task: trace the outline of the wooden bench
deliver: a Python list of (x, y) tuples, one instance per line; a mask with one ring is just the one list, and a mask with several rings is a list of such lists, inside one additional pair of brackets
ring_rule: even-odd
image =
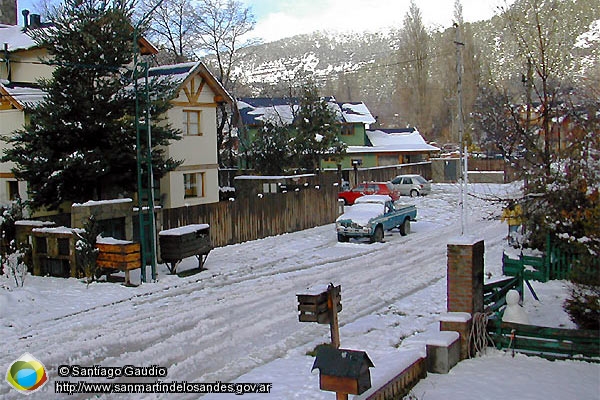
[(130, 285), (130, 280), (129, 271), (141, 267), (141, 248), (140, 243), (137, 243), (109, 238), (102, 238), (107, 240), (96, 242), (96, 246), (99, 250), (97, 262), (97, 266), (100, 270), (100, 274), (109, 274), (117, 270), (125, 272), (125, 283)]

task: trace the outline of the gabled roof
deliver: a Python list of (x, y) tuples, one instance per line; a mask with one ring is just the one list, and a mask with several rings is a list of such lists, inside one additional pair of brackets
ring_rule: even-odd
[(365, 367), (375, 367), (366, 352), (362, 351), (343, 349), (338, 349), (328, 346), (320, 346), (317, 351), (316, 359), (311, 370), (318, 368), (321, 374), (339, 377), (358, 378)]
[(12, 83), (4, 81), (0, 81), (0, 95), (8, 101), (13, 106), (17, 109), (22, 110), (26, 108), (35, 106), (41, 102), (47, 94), (34, 84), (16, 83)]
[[(16, 25), (8, 25), (0, 24), (0, 46), (4, 46), (4, 43), (6, 43), (10, 52), (33, 49), (41, 46), (33, 39), (30, 33), (35, 29), (47, 29), (52, 27), (52, 24), (44, 23), (35, 28), (26, 28)], [(141, 54), (145, 55), (158, 53), (158, 50), (142, 36), (138, 40)]]
[(201, 74), (215, 95), (215, 101), (222, 102), (233, 103), (233, 98), (211, 72), (207, 68), (202, 62), (198, 61), (199, 62), (192, 62), (161, 66), (150, 68), (148, 72), (149, 77), (153, 78), (162, 77), (168, 77), (175, 82), (183, 86), (187, 81), (191, 79), (197, 74)]
[(367, 130), (365, 131), (371, 146), (348, 146), (347, 153), (398, 152), (426, 152), (439, 151), (440, 149), (434, 146), (427, 144), (416, 128), (409, 128), (405, 129), (389, 129)]
[(269, 122), (278, 125), (289, 125), (293, 123), (294, 115), (299, 108), (299, 100), (296, 98), (241, 98), (237, 100), (237, 105), (242, 121), (246, 125), (258, 125), (264, 122)]
[[(296, 111), (298, 110), (300, 102), (298, 98), (239, 98), (237, 102), (238, 108), (242, 121), (246, 125), (258, 125), (266, 121), (277, 124), (288, 125), (292, 123)], [(361, 102), (336, 102), (335, 98), (331, 97), (325, 97), (325, 98), (333, 112), (337, 115), (340, 122), (370, 124), (375, 122), (375, 118), (371, 114), (365, 104)]]
[(28, 34), (26, 29), (21, 26), (15, 25), (6, 25), (0, 24), (0, 41), (2, 47), (6, 42), (9, 51), (24, 50), (30, 49), (38, 46), (31, 36)]

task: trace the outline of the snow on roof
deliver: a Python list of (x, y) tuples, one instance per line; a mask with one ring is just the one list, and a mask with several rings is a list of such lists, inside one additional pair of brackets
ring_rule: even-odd
[[(280, 125), (290, 125), (293, 121), (294, 115), (300, 107), (298, 98), (241, 98), (236, 102), (244, 123), (250, 125), (255, 125), (261, 122), (268, 122)], [(333, 97), (326, 97), (325, 99), (331, 109), (341, 122), (370, 124), (376, 121), (364, 103), (360, 102), (346, 103), (337, 103)]]
[(28, 34), (26, 29), (21, 26), (17, 25), (0, 25), (0, 34), (2, 45), (7, 42), (9, 51), (24, 50), (30, 49), (38, 46), (34, 39)]
[(72, 234), (78, 232), (82, 232), (85, 230), (78, 228), (72, 228), (61, 226), (57, 227), (50, 227), (36, 228), (32, 229), (32, 232), (43, 233), (64, 234)]
[(15, 221), (15, 225), (22, 226), (36, 226), (38, 227), (51, 226), (55, 225), (55, 223), (51, 221), (30, 220), (17, 220), (19, 221)]
[(341, 110), (344, 118), (346, 122), (351, 123), (360, 123), (369, 124), (377, 122), (363, 102), (359, 102), (357, 103), (344, 103), (340, 105)]
[(195, 70), (200, 63), (201, 62), (190, 62), (186, 63), (176, 64), (170, 65), (166, 65), (150, 68), (148, 71), (148, 77), (168, 77), (172, 80), (178, 83), (182, 82), (189, 76), (191, 72)]
[(134, 201), (130, 198), (123, 198), (119, 199), (101, 200), (96, 201), (90, 200), (84, 203), (75, 203), (71, 206), (73, 207), (86, 207), (102, 205), (120, 203), (133, 202)]
[[(434, 146), (427, 144), (417, 129), (412, 128), (410, 131), (402, 130), (367, 130), (366, 133), (369, 140), (378, 151), (439, 151), (440, 149)], [(364, 147), (362, 146), (350, 146), (353, 147)]]
[(277, 105), (269, 107), (257, 107), (248, 112), (249, 115), (256, 115), (255, 120), (273, 124), (277, 126), (282, 126), (289, 125), (293, 122), (295, 114), (299, 110), (299, 105)]
[(5, 81), (0, 82), (0, 90), (5, 92), (16, 102), (23, 108), (35, 106), (44, 100), (46, 93), (38, 87), (32, 85), (9, 83)]
[(209, 224), (192, 224), (190, 225), (186, 225), (181, 227), (169, 229), (170, 230), (164, 230), (159, 232), (159, 236), (181, 236), (186, 234), (195, 232), (209, 228)]
[(96, 242), (98, 244), (109, 244), (117, 245), (130, 244), (135, 243), (132, 241), (118, 239), (111, 237), (104, 237), (98, 236)]

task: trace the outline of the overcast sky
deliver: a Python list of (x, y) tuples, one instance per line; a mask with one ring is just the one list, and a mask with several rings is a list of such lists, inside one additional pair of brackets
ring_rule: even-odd
[[(410, 0), (238, 0), (251, 8), (257, 22), (253, 36), (261, 38), (266, 42), (318, 30), (339, 31), (364, 30), (374, 30), (391, 26), (400, 27), (409, 7)], [(447, 27), (452, 26), (454, 0), (415, 0), (421, 11), (425, 25)], [(489, 18), (497, 12), (499, 6), (515, 0), (462, 0), (463, 16), (466, 21), (471, 22)], [(19, 20), (21, 24), (21, 10), (27, 8), (34, 12), (40, 12), (35, 7), (41, 0), (18, 0)]]
[[(254, 35), (268, 41), (318, 30), (346, 31), (353, 30), (374, 30), (391, 26), (400, 27), (409, 7), (410, 0), (242, 0), (247, 6), (251, 8), (257, 22)], [(453, 21), (454, 0), (415, 0), (421, 11), (425, 25), (447, 27), (451, 26)], [(500, 5), (506, 4), (506, 0), (462, 0), (464, 21), (472, 22), (489, 18), (497, 12)]]

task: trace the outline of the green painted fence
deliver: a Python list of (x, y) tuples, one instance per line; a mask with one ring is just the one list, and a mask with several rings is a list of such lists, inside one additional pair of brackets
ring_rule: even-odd
[[(516, 290), (523, 296), (524, 282), (532, 289), (524, 277), (528, 271), (533, 276), (530, 263), (528, 269), (515, 269), (515, 276), (490, 283), (484, 284), (483, 295), (484, 311), (490, 315), (487, 326), (487, 332), (492, 341), (492, 345), (500, 349), (507, 349), (527, 354), (534, 355), (550, 359), (570, 359), (600, 362), (600, 332), (593, 330), (580, 330), (545, 327), (504, 322), (501, 321), (506, 302), (505, 298), (508, 291), (512, 289)], [(527, 259), (523, 260), (527, 263), (533, 262), (537, 266), (542, 265), (536, 260)]]
[[(543, 255), (537, 256), (520, 255), (519, 259), (514, 259), (503, 253), (503, 274), (509, 276), (516, 276), (521, 273), (524, 280), (536, 280), (542, 282), (546, 282), (549, 280), (559, 280), (568, 279), (574, 265), (579, 262), (579, 255), (575, 253), (565, 251), (553, 245), (548, 237), (546, 248), (548, 249)], [(600, 258), (593, 258), (586, 267), (587, 272), (596, 271), (600, 270)]]
[(486, 284), (484, 284), (484, 297), (483, 301), (485, 312), (499, 313), (501, 308), (506, 304), (505, 297), (509, 290), (514, 289), (518, 291), (523, 296), (523, 281), (522, 276), (517, 274), (517, 276)]
[(578, 359), (593, 362), (600, 362), (600, 332), (593, 330), (579, 330), (544, 327), (504, 322), (495, 317), (488, 320), (487, 330), (495, 346), (499, 349), (512, 349), (519, 352), (538, 356), (553, 360), (558, 359)]

